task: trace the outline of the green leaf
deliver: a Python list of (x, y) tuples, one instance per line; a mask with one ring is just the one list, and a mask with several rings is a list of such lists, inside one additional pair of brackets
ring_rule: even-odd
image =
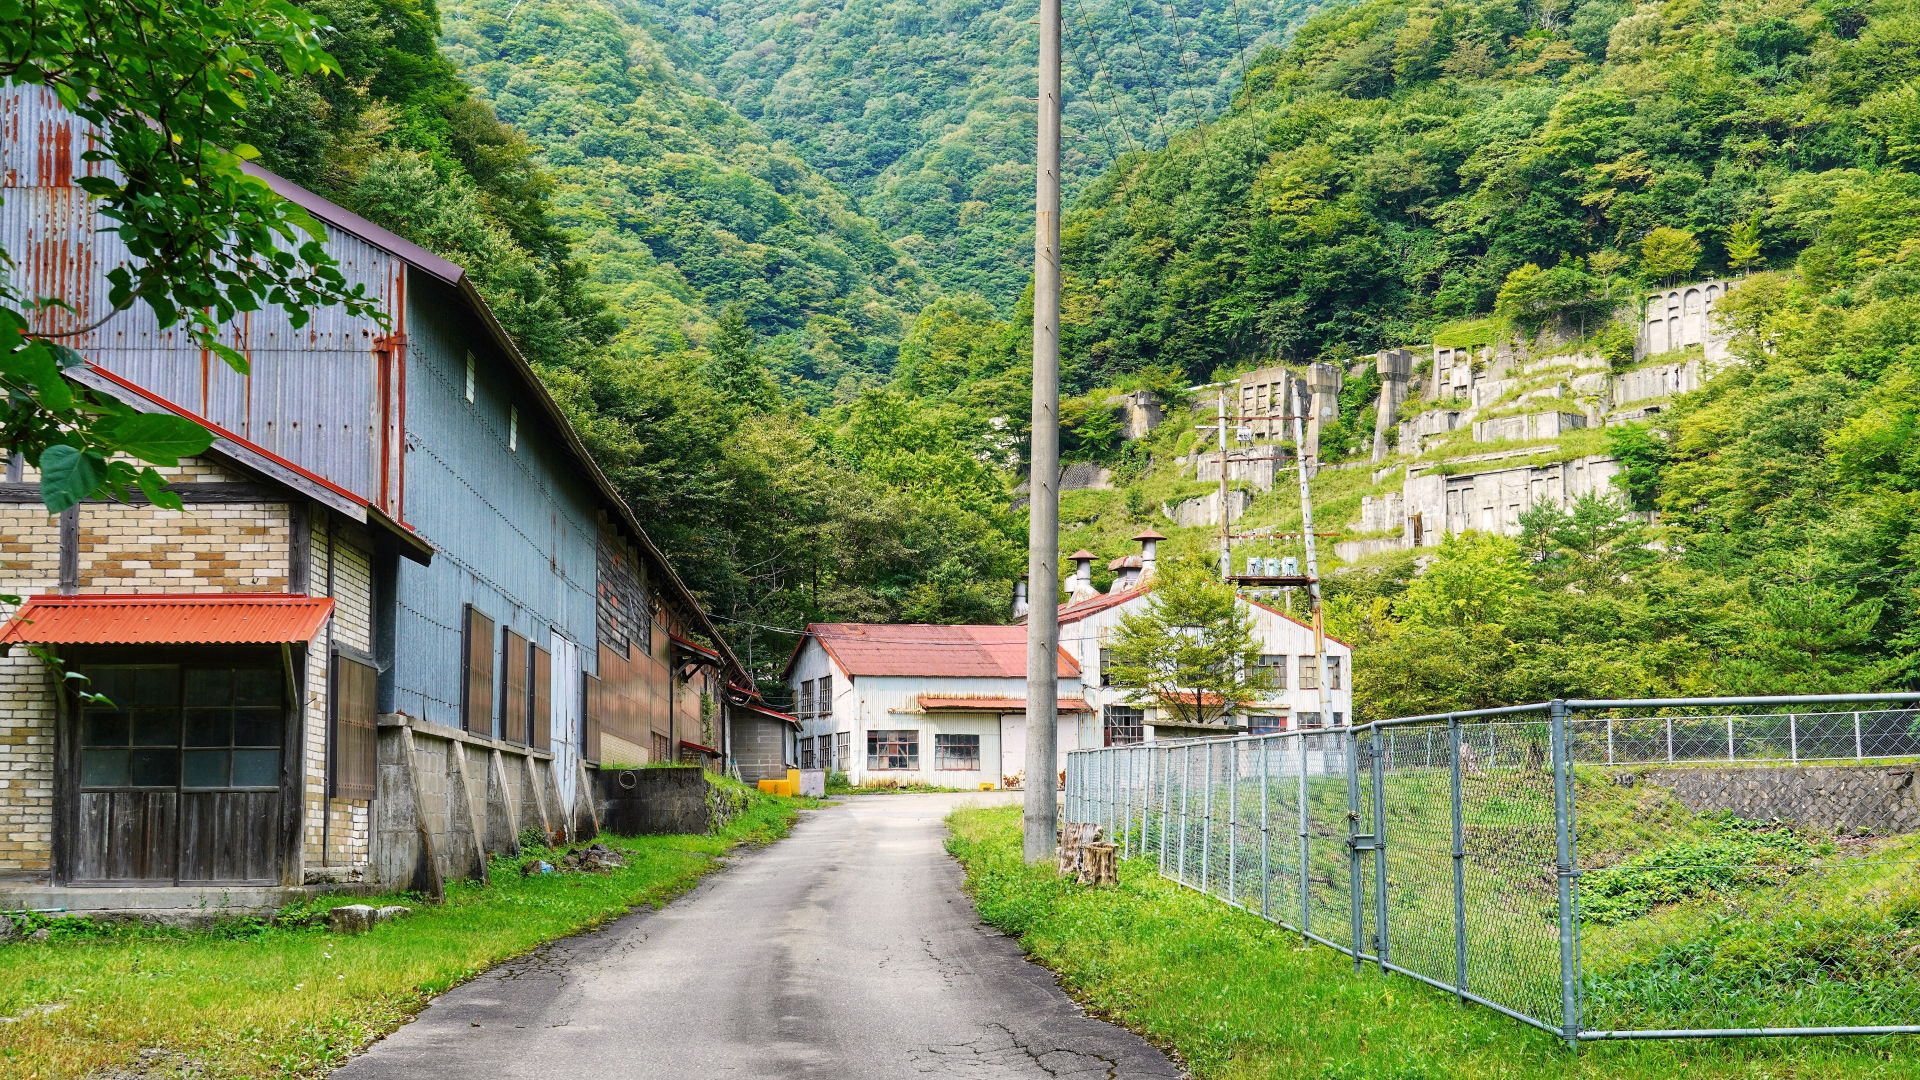
[(106, 474), (106, 460), (98, 453), (84, 452), (63, 444), (46, 447), (41, 454), (38, 465), (41, 471), (41, 488), (43, 501), (51, 513), (60, 513), (78, 504), (80, 500), (92, 494), (100, 485)]
[(37, 392), (41, 407), (55, 412), (73, 407), (73, 397), (71, 387), (62, 375), (58, 356), (54, 348), (44, 341), (31, 341), (24, 347), (0, 359), (0, 372), (32, 385)]
[(168, 413), (134, 413), (104, 418), (94, 429), (94, 436), (114, 449), (155, 464), (177, 465), (180, 457), (203, 453), (211, 444), (214, 436), (204, 427), (183, 417)]
[(150, 467), (141, 470), (134, 480), (139, 488), (154, 506), (172, 510), (183, 510), (182, 498), (176, 493), (166, 490), (166, 480)]

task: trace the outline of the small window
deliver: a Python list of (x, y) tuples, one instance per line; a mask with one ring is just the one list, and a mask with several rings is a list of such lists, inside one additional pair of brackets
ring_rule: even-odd
[(850, 763), (850, 744), (851, 736), (850, 732), (839, 732), (834, 737), (834, 760), (833, 768), (837, 771), (844, 771)]
[(1144, 741), (1144, 710), (1136, 707), (1118, 706), (1106, 706), (1104, 713), (1104, 745), (1113, 746), (1138, 744)]
[(465, 400), (470, 404), (475, 401), (476, 381), (476, 361), (473, 353), (467, 352), (465, 363)]
[(795, 706), (795, 715), (803, 721), (810, 721), (814, 715), (814, 700), (816, 684), (816, 680), (805, 680), (801, 682)]
[(1103, 688), (1111, 686), (1111, 660), (1110, 651), (1103, 646), (1095, 645), (1098, 652), (1098, 685)]
[(272, 789), (279, 787), (286, 721), (284, 672), (278, 668), (141, 666), (100, 668), (90, 671), (90, 691), (107, 696), (109, 702), (88, 703), (82, 712), (81, 787), (86, 788), (172, 788), (188, 790)]
[(1250, 713), (1247, 718), (1248, 733), (1256, 735), (1269, 734), (1285, 730), (1286, 718), (1284, 714)]
[(1261, 654), (1258, 665), (1263, 670), (1271, 673), (1274, 689), (1283, 690), (1287, 688), (1287, 671), (1286, 658), (1284, 654)]
[(461, 713), (461, 723), (464, 730), (491, 735), (493, 729), (494, 661), (494, 622), (470, 604), (465, 606), (463, 645), (463, 675)]
[(976, 734), (936, 734), (936, 769), (952, 771), (978, 771), (980, 767), (980, 736)]
[(832, 680), (830, 675), (820, 676), (815, 689), (814, 707), (816, 719), (830, 719), (833, 715), (833, 697)]
[(1315, 690), (1319, 688), (1317, 665), (1315, 655), (1308, 654), (1299, 657), (1299, 690)]
[(510, 406), (509, 425), (509, 451), (517, 451), (518, 431), (519, 426), (517, 406)]
[(815, 739), (810, 737), (800, 739), (800, 768), (805, 769), (815, 769)]
[(1304, 729), (1309, 728), (1319, 728), (1323, 726), (1321, 714), (1316, 711), (1298, 713), (1299, 726)]
[(1337, 690), (1342, 688), (1342, 678), (1341, 657), (1331, 655), (1327, 657), (1328, 688)]
[(919, 766), (918, 730), (874, 730), (867, 733), (867, 769), (872, 770), (917, 770)]

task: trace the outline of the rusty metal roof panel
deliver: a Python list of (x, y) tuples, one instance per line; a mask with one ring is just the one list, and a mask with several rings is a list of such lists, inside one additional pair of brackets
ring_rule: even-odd
[(30, 598), (0, 632), (0, 644), (269, 644), (310, 642), (333, 610), (333, 599), (273, 594), (149, 595), (38, 596)]
[[(1026, 674), (1026, 628), (1022, 626), (899, 624), (815, 623), (807, 627), (848, 675), (911, 675), (1024, 678)], [(1080, 667), (1065, 650), (1059, 652), (1058, 674), (1077, 678)]]

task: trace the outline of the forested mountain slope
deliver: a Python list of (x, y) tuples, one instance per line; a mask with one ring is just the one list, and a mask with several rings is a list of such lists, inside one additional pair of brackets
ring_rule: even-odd
[(789, 377), (788, 391), (821, 404), (842, 381), (889, 372), (906, 322), (932, 293), (923, 276), (835, 186), (753, 124), (703, 90), (680, 66), (689, 53), (649, 23), (642, 8), (616, 0), (561, 4), (539, 0), (461, 0), (444, 11), (443, 48), (481, 99), (536, 144), (553, 179), (553, 221), (575, 237), (581, 260), (632, 340), (659, 354), (686, 350), (688, 329), (736, 304), (756, 333), (773, 341), (775, 361)]
[[(1024, 287), (1031, 267), (1037, 5), (1031, 0), (957, 0), (928, 4), (889, 0), (749, 0), (721, 5), (704, 0), (641, 0), (684, 45), (721, 97), (844, 189), (950, 293), (979, 292), (1007, 314)], [(1250, 4), (1235, 0), (1066, 0), (1063, 151), (1068, 196), (1130, 151), (1163, 145), (1170, 136), (1224, 110), (1241, 83), (1247, 64), (1266, 44), (1284, 40), (1313, 0)]]
[[(1653, 279), (1730, 269), (1735, 226), (1753, 226), (1758, 246), (1743, 265), (1785, 266), (1820, 231), (1835, 193), (1867, 183), (1868, 175), (1903, 171), (1913, 160), (1916, 15), (1902, 0), (1810, 3), (1584, 0), (1575, 4), (1508, 0), (1365, 0), (1328, 11), (1253, 66), (1245, 98), (1229, 117), (1179, 137), (1171, 148), (1108, 175), (1066, 218), (1069, 383), (1085, 387), (1146, 364), (1174, 365), (1194, 375), (1271, 356), (1296, 360), (1421, 340), (1438, 320), (1491, 311), (1507, 274), (1529, 263), (1600, 277), (1637, 274)], [(1692, 232), (1699, 258), (1650, 268), (1642, 244), (1660, 226)], [(1558, 285), (1568, 304), (1593, 303), (1587, 280)]]

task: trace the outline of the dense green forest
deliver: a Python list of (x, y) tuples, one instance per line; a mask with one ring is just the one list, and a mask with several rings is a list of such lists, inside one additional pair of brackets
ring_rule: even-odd
[[(684, 43), (717, 94), (845, 190), (949, 294), (979, 294), (1004, 316), (1011, 314), (1031, 269), (1037, 4), (1031, 2), (919, 4), (865, 0), (826, 6), (814, 0), (766, 0), (718, 5), (698, 0), (642, 0), (677, 42)], [(1122, 0), (1065, 0), (1063, 177), (1069, 197), (1127, 153), (1159, 147), (1192, 125), (1225, 111), (1258, 51), (1285, 38), (1312, 5), (1306, 0), (1259, 4), (1212, 0), (1167, 4)]]
[[(1342, 359), (1380, 347), (1561, 326), (1621, 364), (1629, 329), (1609, 316), (1646, 284), (1730, 274), (1744, 279), (1725, 306), (1740, 361), (1645, 425), (1592, 434), (1630, 467), (1622, 501), (1531, 513), (1524, 536), (1451, 539), (1434, 559), (1384, 554), (1329, 576), (1333, 623), (1359, 646), (1357, 709), (1369, 715), (1573, 694), (1861, 688), (1908, 682), (1920, 633), (1920, 542), (1910, 527), (1920, 489), (1920, 276), (1906, 261), (1920, 245), (1920, 4), (1857, 3), (1361, 0), (1306, 18), (1283, 4), (1244, 39), (1270, 41), (1239, 77), (1231, 3), (1194, 25), (1162, 8), (1133, 11), (1136, 26), (1212, 47), (1116, 51), (1127, 9), (1068, 10), (1071, 81), (1077, 16), (1110, 34), (1070, 109), (1083, 190), (1066, 217), (1066, 456), (1113, 466), (1117, 490), (1076, 494), (1066, 527), (1101, 552), (1149, 521), (1175, 534), (1172, 551), (1205, 548), (1209, 531), (1169, 528), (1158, 502), (1191, 494), (1165, 464), (1196, 441), (1180, 387), (1273, 360)], [(998, 620), (1022, 563), (1023, 515), (1009, 509), (1027, 429), (1027, 272), (981, 271), (1027, 209), (1020, 44), (1031, 29), (1012, 8), (914, 12), (872, 6), (466, 3), (445, 17), (422, 3), (315, 0), (334, 23), (346, 78), (308, 83), (300, 100), (252, 124), (272, 166), (469, 265), (674, 560), (770, 676), (793, 639), (772, 630), (811, 618)], [(1151, 387), (1176, 408), (1155, 438), (1123, 444), (1108, 394)], [(1360, 473), (1325, 473), (1315, 488), (1350, 509)], [(1365, 381), (1353, 380), (1336, 431), (1366, 423)], [(1182, 65), (1208, 73), (1167, 112), (1166, 85)]]

